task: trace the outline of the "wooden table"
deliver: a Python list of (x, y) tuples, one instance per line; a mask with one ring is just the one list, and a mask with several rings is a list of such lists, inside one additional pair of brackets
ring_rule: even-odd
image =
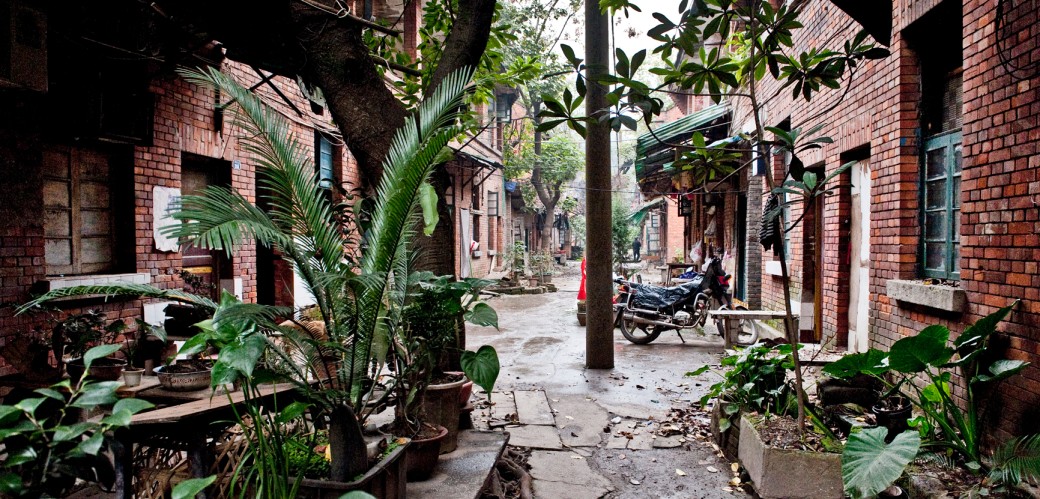
[[(117, 432), (114, 448), (116, 456), (116, 497), (129, 499), (133, 497), (134, 445), (157, 435), (176, 436), (184, 445), (191, 467), (191, 475), (196, 478), (203, 478), (209, 475), (212, 460), (207, 443), (207, 432), (214, 421), (236, 421), (236, 409), (240, 410), (245, 397), (241, 390), (231, 393), (219, 392), (210, 396), (211, 390), (206, 389), (204, 398), (133, 415), (130, 426)], [(266, 385), (260, 389), (261, 395), (258, 401), (264, 404), (272, 404), (277, 400), (278, 405), (287, 404), (300, 399), (295, 385), (290, 384)], [(147, 392), (160, 387), (154, 387), (136, 392), (147, 400)], [(205, 492), (197, 497), (207, 498)], [(198, 392), (186, 392), (197, 396)]]

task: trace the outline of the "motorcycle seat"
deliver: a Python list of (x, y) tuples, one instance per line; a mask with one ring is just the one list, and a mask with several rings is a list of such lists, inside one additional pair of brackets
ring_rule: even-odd
[(634, 283), (630, 284), (634, 292), (632, 299), (632, 306), (636, 308), (653, 309), (660, 309), (674, 306), (685, 300), (691, 300), (701, 289), (703, 281), (703, 275), (697, 275), (690, 282), (670, 287), (665, 287)]

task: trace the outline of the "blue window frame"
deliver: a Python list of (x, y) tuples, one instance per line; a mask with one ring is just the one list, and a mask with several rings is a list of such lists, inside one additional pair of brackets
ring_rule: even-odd
[(926, 277), (949, 279), (960, 279), (959, 265), (962, 151), (960, 130), (925, 138), (922, 158), (921, 221), (922, 232), (920, 252), (921, 273)]
[(331, 189), (334, 184), (333, 160), (334, 156), (334, 148), (332, 144), (323, 134), (316, 133), (316, 164), (319, 182), (319, 186), (325, 189)]

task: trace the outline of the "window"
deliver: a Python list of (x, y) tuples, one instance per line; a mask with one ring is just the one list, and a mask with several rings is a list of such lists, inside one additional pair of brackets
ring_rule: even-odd
[(473, 241), (480, 242), (481, 240), (481, 234), (480, 215), (472, 215), (472, 237)]
[(493, 217), (500, 216), (499, 209), (499, 197), (497, 192), (491, 191), (487, 191), (487, 215)]
[(316, 153), (315, 162), (320, 187), (324, 189), (331, 189), (335, 185), (334, 166), (334, 153), (335, 149), (332, 143), (327, 137), (320, 133), (316, 133), (316, 142), (315, 149)]
[(116, 212), (133, 214), (133, 210), (115, 209), (121, 205), (116, 199), (116, 192), (122, 190), (113, 188), (118, 176), (115, 154), (108, 151), (74, 147), (51, 147), (44, 150), (43, 161), (45, 219), (44, 223), (46, 271), (48, 275), (68, 275), (93, 274), (116, 271), (119, 263)]
[(961, 133), (956, 131), (935, 136), (925, 140), (923, 160), (922, 219), (923, 234), (921, 251), (922, 273), (927, 277), (959, 279), (960, 185), (962, 164)]
[(655, 210), (650, 212), (649, 217), (649, 222), (646, 229), (647, 237), (647, 245), (645, 253), (649, 254), (660, 251), (661, 213), (660, 211)]

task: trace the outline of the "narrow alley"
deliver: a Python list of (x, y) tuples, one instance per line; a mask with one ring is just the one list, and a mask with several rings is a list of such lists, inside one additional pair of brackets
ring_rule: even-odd
[(674, 334), (666, 334), (650, 345), (632, 345), (615, 331), (615, 368), (611, 370), (589, 370), (584, 367), (585, 330), (577, 324), (575, 299), (580, 277), (576, 263), (570, 261), (563, 275), (555, 277), (559, 292), (538, 295), (500, 296), (488, 301), (498, 312), (501, 329), (469, 327), (467, 342), (471, 349), (486, 343), (498, 349), (502, 367), (491, 414), (478, 410), (473, 417), (478, 428), (489, 423), (510, 433), (510, 445), (531, 448), (530, 464), (536, 498), (626, 498), (647, 497), (718, 498), (747, 497), (741, 488), (730, 483), (734, 476), (729, 462), (717, 456), (708, 439), (685, 433), (669, 423), (670, 409), (688, 409), (707, 390), (712, 374), (689, 379), (683, 375), (707, 363), (717, 364), (722, 350), (721, 338), (688, 338), (685, 344)]

